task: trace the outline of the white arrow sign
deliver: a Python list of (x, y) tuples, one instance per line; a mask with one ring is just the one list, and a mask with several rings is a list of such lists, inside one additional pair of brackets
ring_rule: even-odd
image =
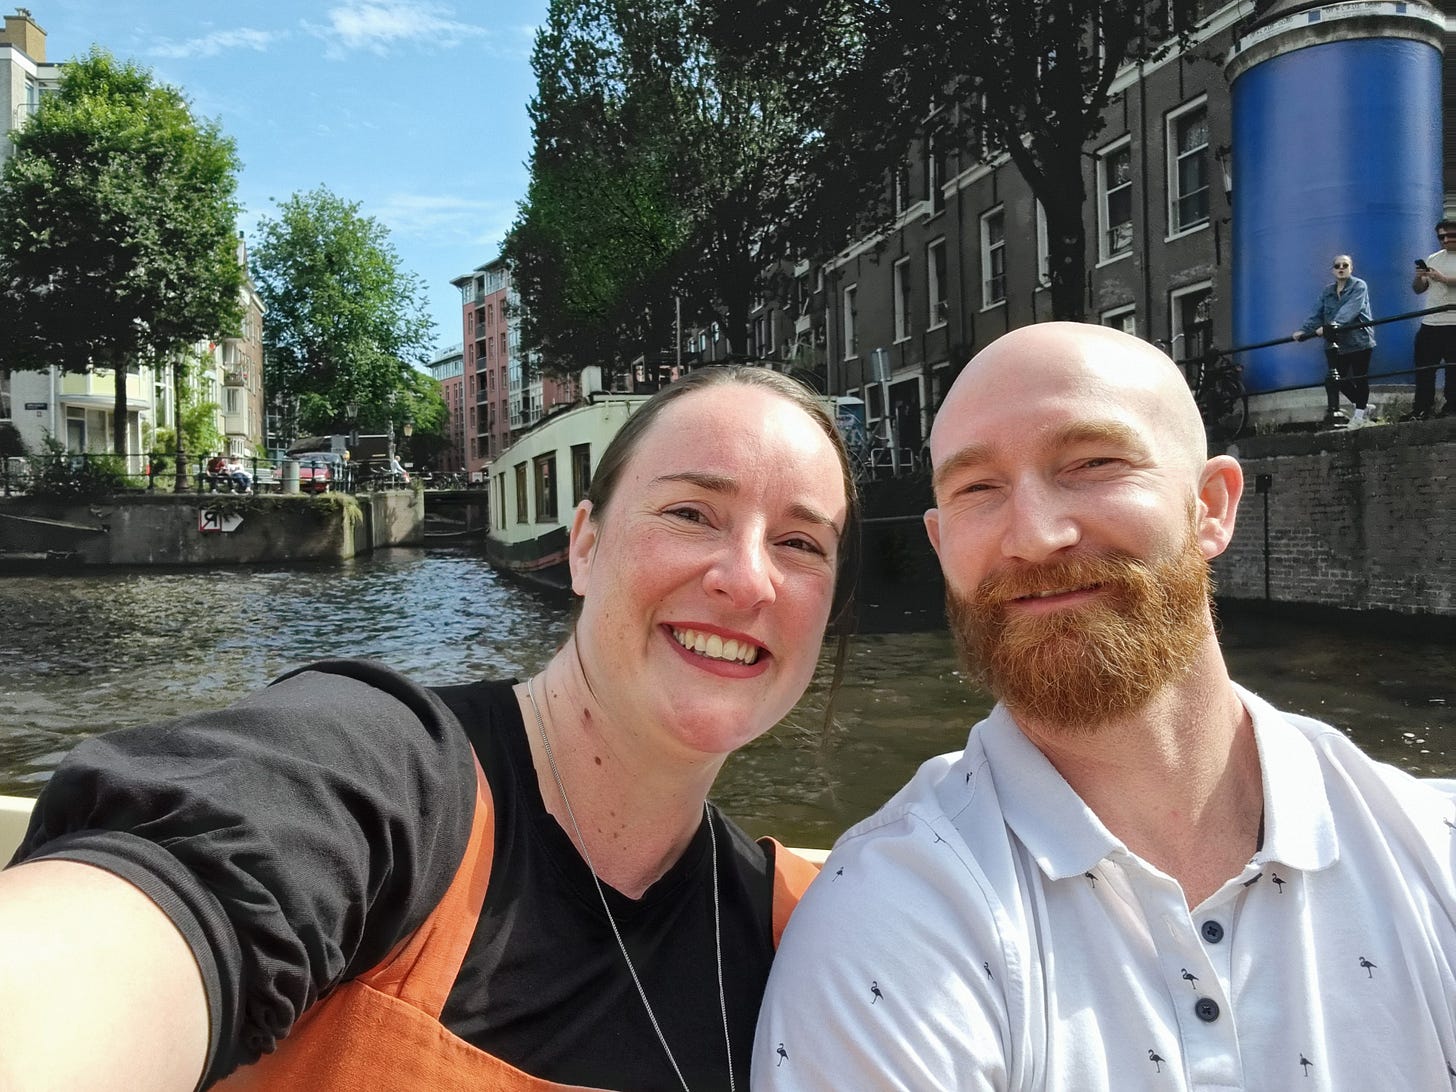
[(228, 513), (215, 509), (204, 508), (199, 510), (198, 523), (199, 531), (206, 533), (229, 533), (236, 530), (243, 521), (243, 517), (235, 513)]

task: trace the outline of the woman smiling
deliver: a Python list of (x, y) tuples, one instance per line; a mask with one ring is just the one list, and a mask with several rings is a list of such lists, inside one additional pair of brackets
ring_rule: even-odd
[[(763, 368), (715, 368), (697, 372), (650, 399), (616, 436), (574, 518), (568, 555), (581, 611), (572, 635), (536, 677), (425, 690), (379, 665), (346, 660), (310, 666), (223, 711), (99, 737), (75, 749), (42, 795), (16, 867), (0, 875), (0, 933), (7, 951), (33, 952), (0, 971), (0, 1087), (251, 1088), (744, 1088), (753, 1027), (779, 928), (812, 869), (772, 842), (755, 843), (706, 801), (726, 756), (769, 729), (795, 705), (813, 676), (825, 627), (849, 604), (859, 517), (846, 455), (833, 424), (808, 390)], [(60, 1026), (83, 1032), (66, 1050), (54, 1050)]]

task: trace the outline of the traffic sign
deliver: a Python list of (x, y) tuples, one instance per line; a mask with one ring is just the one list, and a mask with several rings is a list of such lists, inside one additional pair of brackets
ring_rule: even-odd
[(204, 508), (199, 510), (198, 528), (201, 533), (229, 533), (235, 531), (243, 521), (243, 517), (236, 513), (229, 513), (216, 509)]

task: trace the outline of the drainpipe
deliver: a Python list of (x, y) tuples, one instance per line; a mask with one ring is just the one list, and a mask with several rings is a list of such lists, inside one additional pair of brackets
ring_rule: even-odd
[[(1153, 290), (1150, 260), (1152, 227), (1149, 211), (1149, 167), (1150, 149), (1148, 139), (1146, 76), (1144, 66), (1140, 61), (1138, 81), (1141, 150), (1140, 154), (1142, 231), (1142, 265), (1144, 300), (1144, 312), (1148, 334), (1152, 332), (1152, 316), (1151, 299)], [(1171, 318), (1168, 317), (1168, 331), (1171, 339)]]

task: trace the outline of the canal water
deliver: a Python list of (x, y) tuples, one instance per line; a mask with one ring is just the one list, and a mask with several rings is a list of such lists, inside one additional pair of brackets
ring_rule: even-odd
[[(472, 552), (393, 549), (337, 566), (118, 572), (0, 577), (0, 794), (34, 795), (64, 753), (78, 740), (98, 731), (220, 706), (297, 664), (324, 656), (375, 657), (429, 684), (526, 675), (544, 663), (568, 629), (567, 606), (501, 580)], [(877, 808), (929, 756), (962, 746), (967, 731), (990, 704), (964, 683), (950, 641), (930, 611), (923, 631), (864, 633), (852, 639), (833, 732), (825, 739), (821, 727), (832, 664), (827, 648), (817, 680), (799, 707), (777, 729), (729, 760), (713, 798), (753, 833), (771, 833), (792, 844), (827, 846), (842, 829)], [(1355, 619), (1337, 628), (1224, 609), (1224, 642), (1235, 678), (1283, 708), (1315, 716), (1344, 729), (1371, 753), (1422, 776), (1456, 776), (1456, 667), (1448, 641), (1370, 635)]]

